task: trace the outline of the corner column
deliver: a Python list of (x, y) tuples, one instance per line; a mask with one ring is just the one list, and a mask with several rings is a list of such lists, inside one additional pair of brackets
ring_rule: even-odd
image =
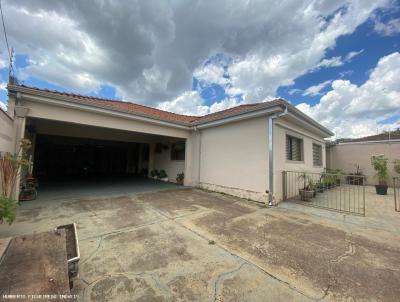
[[(15, 135), (14, 134), (15, 139), (14, 144), (14, 153), (18, 153), (20, 149), (20, 141), (25, 137), (26, 117), (29, 110), (30, 109), (22, 106), (15, 106), (15, 110), (14, 125), (13, 127)], [(22, 176), (22, 170), (20, 166), (18, 174), (21, 176), (17, 178), (14, 190), (14, 198), (19, 201), (19, 196), (21, 180), (24, 176), (23, 174)]]

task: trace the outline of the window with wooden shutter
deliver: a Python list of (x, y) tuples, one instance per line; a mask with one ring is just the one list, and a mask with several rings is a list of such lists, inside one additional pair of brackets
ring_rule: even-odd
[(294, 137), (287, 135), (286, 138), (286, 158), (287, 160), (298, 161), (302, 161), (303, 159), (303, 140), (299, 138)]
[(317, 144), (314, 144), (312, 145), (313, 149), (313, 165), (316, 166), (322, 166), (322, 146)]

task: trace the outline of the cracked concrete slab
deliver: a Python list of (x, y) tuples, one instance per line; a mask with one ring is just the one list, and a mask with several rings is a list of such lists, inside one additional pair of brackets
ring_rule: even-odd
[(17, 221), (11, 226), (0, 225), (0, 238), (48, 230), (58, 225), (73, 222), (77, 222), (81, 255), (79, 278), (75, 278), (73, 292), (79, 295), (79, 301), (303, 301), (320, 300), (397, 301), (400, 294), (400, 232), (386, 228), (379, 229), (375, 223), (372, 229), (360, 222), (348, 224), (339, 219), (334, 219), (282, 207), (268, 209), (261, 205), (230, 196), (193, 189), (181, 189), (122, 196), (98, 196), (58, 200), (52, 205), (48, 200), (33, 202), (19, 208)]

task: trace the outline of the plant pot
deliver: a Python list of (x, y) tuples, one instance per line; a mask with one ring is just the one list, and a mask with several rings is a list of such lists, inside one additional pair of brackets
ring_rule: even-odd
[(308, 201), (314, 197), (314, 192), (316, 191), (312, 190), (309, 190), (299, 189), (299, 193), (302, 201)]
[(160, 178), (160, 180), (164, 182), (168, 182), (169, 180), (169, 178), (167, 177), (163, 178)]
[(375, 185), (376, 191), (377, 194), (380, 195), (387, 195), (388, 185)]
[(176, 184), (177, 183), (179, 185), (183, 185), (184, 181), (182, 180), (177, 180)]

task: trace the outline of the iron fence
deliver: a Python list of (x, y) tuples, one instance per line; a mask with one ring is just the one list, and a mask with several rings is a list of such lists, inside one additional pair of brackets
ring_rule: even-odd
[(365, 177), (360, 175), (347, 175), (339, 173), (327, 173), (325, 172), (319, 173), (296, 171), (283, 171), (283, 200), (293, 201), (304, 205), (332, 210), (352, 214), (365, 216)]
[(395, 211), (397, 212), (400, 212), (400, 177), (393, 177), (393, 181), (394, 195)]

